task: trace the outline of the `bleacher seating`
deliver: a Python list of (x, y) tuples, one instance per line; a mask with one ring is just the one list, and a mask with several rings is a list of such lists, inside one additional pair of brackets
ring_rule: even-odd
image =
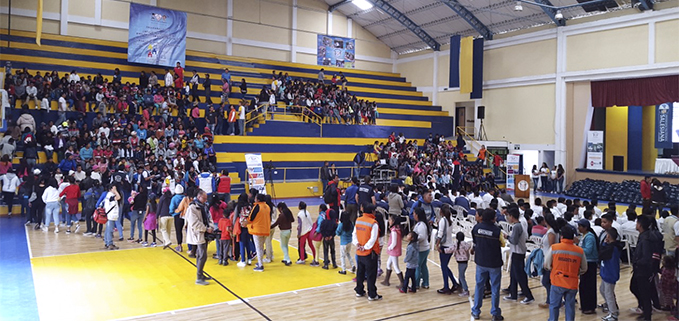
[[(215, 147), (218, 153), (218, 168), (227, 168), (240, 174), (240, 178), (244, 179), (245, 162), (242, 154), (252, 152), (261, 153), (265, 162), (272, 160), (276, 167), (320, 167), (324, 160), (333, 161), (337, 167), (351, 166), (354, 155), (360, 150), (364, 150), (376, 140), (383, 140), (392, 132), (402, 132), (409, 139), (426, 137), (430, 133), (437, 133), (449, 137), (453, 135), (453, 119), (438, 106), (434, 106), (424, 95), (398, 74), (331, 68), (325, 67), (328, 80), (335, 72), (343, 71), (349, 81), (348, 90), (359, 98), (377, 102), (379, 115), (376, 125), (350, 125), (305, 123), (293, 118), (273, 116), (261, 121), (244, 136), (215, 136)], [(127, 43), (43, 34), (42, 47), (35, 44), (34, 33), (13, 30), (8, 37), (7, 30), (0, 30), (0, 40), (4, 49), (0, 55), (0, 64), (4, 65), (9, 61), (14, 69), (26, 68), (33, 73), (56, 70), (61, 74), (76, 69), (82, 78), (99, 73), (111, 80), (114, 68), (120, 68), (123, 82), (138, 83), (139, 72), (155, 70), (160, 76), (165, 73), (162, 68), (127, 62)], [(269, 86), (272, 69), (286, 73), (295, 79), (316, 80), (319, 66), (226, 56), (187, 50), (185, 81), (189, 80), (191, 71), (196, 70), (201, 76), (208, 72), (213, 80), (212, 93), (212, 102), (219, 102), (221, 72), (225, 67), (230, 69), (234, 88), (240, 85), (241, 78), (245, 78), (248, 85), (247, 99), (257, 95), (263, 86)], [(287, 180), (315, 179), (317, 172), (312, 169), (287, 171), (284, 175), (281, 170), (273, 179), (282, 179), (283, 174)], [(56, 119), (56, 113), (45, 114), (32, 111), (38, 123)], [(231, 95), (230, 103), (239, 103), (241, 94), (235, 93)], [(207, 105), (203, 103), (199, 105), (202, 116)], [(243, 186), (237, 186), (235, 193), (242, 191)], [(56, 102), (52, 102), (52, 109), (56, 111)], [(20, 113), (14, 110), (14, 119)], [(342, 169), (339, 174), (348, 176)], [(204, 94), (201, 89), (200, 94), (204, 100)], [(91, 112), (86, 117), (93, 117)], [(29, 106), (34, 109), (32, 101)]]

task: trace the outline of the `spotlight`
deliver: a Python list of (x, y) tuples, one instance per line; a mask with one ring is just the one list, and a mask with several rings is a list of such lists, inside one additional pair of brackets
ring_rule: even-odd
[(514, 9), (516, 11), (523, 11), (523, 9), (522, 5), (520, 1), (517, 1), (515, 6)]
[(561, 10), (557, 10), (555, 15), (555, 19), (559, 20), (563, 19), (563, 13), (562, 15)]

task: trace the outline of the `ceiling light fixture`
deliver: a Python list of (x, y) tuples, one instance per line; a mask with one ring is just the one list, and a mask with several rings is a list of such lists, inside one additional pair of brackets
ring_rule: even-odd
[(522, 5), (520, 1), (517, 1), (515, 6), (514, 9), (516, 11), (523, 11), (523, 9)]
[(555, 15), (555, 19), (559, 20), (563, 19), (563, 13), (562, 15), (561, 10), (557, 10)]
[(352, 3), (362, 10), (367, 10), (373, 7), (373, 4), (370, 2), (366, 0), (352, 0)]

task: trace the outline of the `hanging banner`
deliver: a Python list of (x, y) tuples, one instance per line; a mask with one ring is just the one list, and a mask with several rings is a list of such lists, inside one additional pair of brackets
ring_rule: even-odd
[(245, 159), (247, 168), (248, 183), (249, 187), (257, 189), (259, 193), (266, 194), (266, 185), (261, 156), (261, 154), (244, 154)]
[(594, 169), (603, 170), (603, 161), (604, 139), (604, 131), (588, 131), (587, 138), (587, 152), (586, 169)]
[(128, 50), (128, 62), (150, 64), (171, 67), (175, 67), (178, 61), (185, 68), (186, 35), (187, 31), (187, 14), (183, 12), (165, 9), (152, 6), (147, 6), (134, 3), (130, 3)]
[(506, 167), (507, 172), (506, 185), (506, 190), (511, 191), (515, 190), (515, 175), (521, 174), (520, 169), (521, 159), (521, 155), (517, 154), (507, 154)]
[(656, 106), (656, 122), (655, 127), (656, 131), (655, 138), (655, 148), (673, 148), (672, 137), (672, 131), (673, 109), (670, 103), (664, 103)]
[(317, 64), (324, 66), (332, 66), (344, 68), (355, 68), (355, 39), (330, 36), (326, 35), (319, 35), (317, 37)]

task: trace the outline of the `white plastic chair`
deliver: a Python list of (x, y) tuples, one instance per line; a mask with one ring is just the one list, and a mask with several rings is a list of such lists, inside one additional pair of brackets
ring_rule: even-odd
[(500, 221), (499, 224), (502, 230), (507, 234), (511, 234), (512, 229), (512, 225), (509, 223), (504, 221)]
[(622, 240), (625, 244), (625, 249), (627, 253), (628, 262), (628, 266), (631, 266), (631, 261), (632, 261), (630, 248), (636, 248), (637, 242), (638, 242), (639, 232), (637, 231), (626, 231), (622, 233)]

